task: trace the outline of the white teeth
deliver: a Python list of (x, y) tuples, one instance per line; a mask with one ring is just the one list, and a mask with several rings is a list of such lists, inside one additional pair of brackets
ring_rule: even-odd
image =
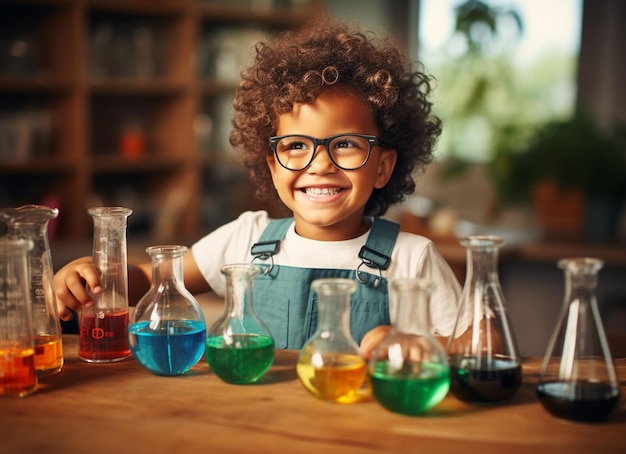
[(336, 194), (340, 192), (340, 189), (336, 188), (306, 188), (306, 191), (307, 195), (318, 196), (327, 196)]

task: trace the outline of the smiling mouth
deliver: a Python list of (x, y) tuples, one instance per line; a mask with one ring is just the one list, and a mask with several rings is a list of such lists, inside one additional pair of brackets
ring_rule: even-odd
[(345, 189), (341, 188), (312, 188), (308, 187), (306, 188), (302, 188), (301, 191), (312, 197), (325, 197), (335, 195), (339, 193)]

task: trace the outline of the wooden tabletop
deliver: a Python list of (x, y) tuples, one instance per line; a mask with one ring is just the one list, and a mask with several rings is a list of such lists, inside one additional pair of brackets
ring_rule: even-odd
[(573, 423), (556, 419), (545, 411), (535, 396), (540, 360), (536, 358), (525, 359), (523, 386), (509, 404), (496, 406), (470, 406), (449, 396), (426, 416), (412, 417), (391, 413), (372, 400), (346, 405), (317, 400), (306, 391), (297, 379), (295, 368), (298, 351), (277, 351), (273, 366), (258, 384), (250, 385), (229, 385), (213, 374), (203, 358), (187, 375), (175, 377), (159, 377), (145, 370), (132, 358), (117, 363), (89, 364), (77, 358), (77, 336), (65, 335), (64, 342), (66, 364), (58, 375), (42, 378), (36, 393), (24, 398), (0, 398), (0, 452), (5, 453), (135, 453), (263, 453), (268, 452), (319, 453), (470, 453), (513, 452), (626, 453), (626, 358), (616, 360), (621, 381), (622, 400), (607, 422), (596, 424)]

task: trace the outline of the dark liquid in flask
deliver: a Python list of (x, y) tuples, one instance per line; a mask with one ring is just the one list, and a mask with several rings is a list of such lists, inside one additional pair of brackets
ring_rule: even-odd
[(537, 395), (544, 408), (555, 417), (582, 422), (598, 422), (606, 419), (617, 404), (619, 399), (619, 394), (618, 390), (605, 383), (583, 382), (585, 381), (563, 382), (556, 381), (552, 382), (540, 383), (537, 388)]
[(472, 403), (496, 403), (508, 400), (517, 392), (522, 382), (522, 371), (520, 362), (508, 359), (491, 359), (490, 364), (487, 358), (458, 358), (450, 360), (451, 392), (459, 400)]
[(86, 361), (99, 362), (104, 362), (120, 360), (131, 355), (128, 337), (128, 325), (129, 315), (127, 310), (113, 313), (94, 313), (82, 314), (81, 319), (79, 346), (79, 356)]

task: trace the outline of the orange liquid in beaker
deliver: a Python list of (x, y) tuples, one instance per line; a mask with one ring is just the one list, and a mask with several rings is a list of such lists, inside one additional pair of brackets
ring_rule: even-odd
[(0, 348), (0, 396), (10, 396), (21, 397), (36, 391), (37, 381), (35, 370), (35, 353), (33, 348), (7, 347), (9, 348)]
[(62, 340), (60, 337), (52, 336), (35, 336), (35, 365), (38, 376), (49, 375), (59, 372), (63, 365), (63, 355)]

